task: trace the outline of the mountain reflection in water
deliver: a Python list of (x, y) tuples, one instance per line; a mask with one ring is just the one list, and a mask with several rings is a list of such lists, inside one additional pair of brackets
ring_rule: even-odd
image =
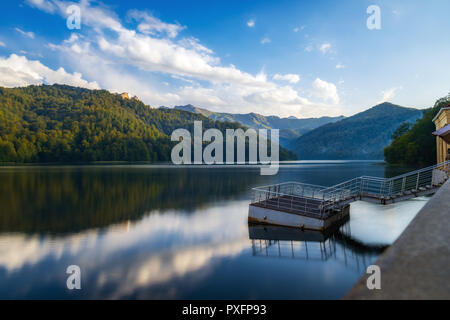
[[(425, 203), (426, 197), (384, 207), (360, 202), (351, 205), (349, 222), (326, 234), (303, 232), (299, 230), (247, 225), (247, 215), (251, 187), (291, 180), (326, 185), (364, 174), (382, 176), (387, 175), (385, 167), (376, 163), (360, 162), (313, 163), (309, 162), (283, 166), (278, 176), (260, 176), (257, 167), (193, 169), (159, 166), (22, 167), (0, 168), (0, 298), (117, 299), (156, 299), (160, 298), (215, 299), (298, 299), (341, 298), (365, 272), (365, 267), (374, 262), (385, 247), (391, 244)], [(79, 265), (82, 271), (82, 291), (69, 291), (66, 287), (66, 267), (73, 264)]]

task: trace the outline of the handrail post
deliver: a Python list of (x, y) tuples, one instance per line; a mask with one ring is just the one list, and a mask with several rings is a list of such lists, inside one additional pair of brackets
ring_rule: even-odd
[(381, 197), (382, 196), (382, 192), (384, 185), (384, 180), (381, 184), (380, 182), (380, 187), (379, 196)]
[(418, 191), (419, 186), (419, 182), (420, 172), (420, 170), (417, 175), (416, 187), (415, 190)]
[(404, 193), (405, 191), (406, 179), (406, 175), (404, 178), (403, 176), (402, 182), (402, 186), (401, 193)]

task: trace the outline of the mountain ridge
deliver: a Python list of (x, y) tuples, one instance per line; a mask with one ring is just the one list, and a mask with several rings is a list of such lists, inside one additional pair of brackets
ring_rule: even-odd
[(388, 102), (384, 102), (352, 116), (317, 128), (294, 140), (287, 147), (298, 154), (300, 160), (350, 160), (379, 160), (384, 159), (384, 155), (383, 150), (390, 144), (392, 134), (402, 123), (406, 122), (415, 123), (418, 119), (422, 117), (422, 110), (399, 106)]
[(280, 145), (284, 147), (288, 146), (291, 140), (295, 139), (308, 132), (325, 124), (341, 120), (345, 118), (344, 116), (332, 117), (327, 116), (315, 118), (297, 118), (292, 116), (284, 118), (272, 115), (273, 116), (265, 116), (254, 112), (248, 113), (237, 114), (221, 112), (215, 112), (189, 104), (184, 106), (176, 106), (172, 109), (186, 111), (203, 115), (215, 121), (230, 122), (236, 122), (248, 127), (256, 129), (280, 129)]

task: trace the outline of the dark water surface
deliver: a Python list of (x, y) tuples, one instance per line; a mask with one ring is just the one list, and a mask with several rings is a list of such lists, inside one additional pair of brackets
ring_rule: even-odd
[[(366, 162), (296, 162), (283, 165), (277, 176), (261, 176), (258, 167), (177, 168), (163, 165), (95, 166), (0, 167), (0, 299), (53, 299), (119, 299), (173, 299), (339, 299), (365, 274), (366, 267), (375, 261), (381, 252), (395, 240), (428, 199), (419, 198), (387, 206), (361, 202), (351, 204), (349, 221), (335, 231), (325, 234), (283, 228), (248, 226), (247, 216), (252, 187), (280, 182), (293, 181), (329, 186), (362, 175), (385, 177), (400, 174), (413, 168), (388, 169), (380, 163)], [(77, 264), (81, 269), (81, 290), (68, 291), (66, 267)]]

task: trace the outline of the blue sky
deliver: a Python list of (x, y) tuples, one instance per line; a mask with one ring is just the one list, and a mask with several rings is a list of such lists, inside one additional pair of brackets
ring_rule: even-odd
[[(74, 2), (59, 0), (5, 0), (0, 15), (0, 85), (10, 87), (44, 83), (63, 83), (91, 88), (101, 88), (116, 92), (129, 92), (154, 107), (191, 104), (221, 112), (255, 112), (267, 115), (314, 117), (326, 115), (352, 115), (383, 101), (390, 101), (404, 106), (421, 108), (433, 106), (434, 101), (450, 92), (450, 21), (447, 17), (450, 7), (450, 1), (391, 0), (387, 1), (233, 1), (172, 1), (86, 1)], [(76, 4), (81, 10), (81, 30), (69, 30), (66, 25), (68, 5)], [(366, 22), (370, 15), (366, 11), (371, 4), (380, 7), (381, 30), (368, 30)]]

